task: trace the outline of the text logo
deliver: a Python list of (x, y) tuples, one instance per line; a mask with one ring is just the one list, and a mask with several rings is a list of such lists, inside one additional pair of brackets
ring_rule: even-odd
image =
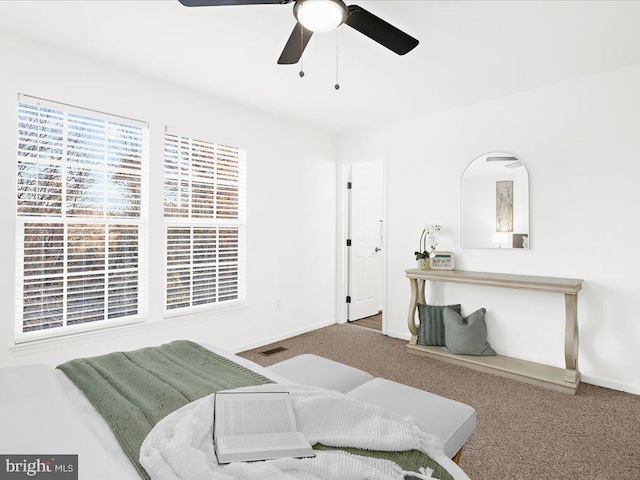
[(27, 480), (31, 479), (40, 480), (78, 480), (78, 455), (0, 455), (0, 480)]

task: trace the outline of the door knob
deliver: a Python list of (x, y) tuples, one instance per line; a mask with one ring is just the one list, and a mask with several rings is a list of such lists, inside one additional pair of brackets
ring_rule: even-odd
[(381, 249), (377, 247), (376, 246), (375, 251), (376, 253), (380, 251), (381, 251)]

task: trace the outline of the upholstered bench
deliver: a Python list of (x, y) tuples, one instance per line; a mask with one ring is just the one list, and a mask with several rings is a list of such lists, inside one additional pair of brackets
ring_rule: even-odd
[(340, 392), (345, 394), (369, 381), (375, 378), (368, 373), (350, 366), (311, 354), (303, 354), (267, 367), (272, 371), (280, 376), (298, 384), (321, 387), (326, 389)]
[(457, 462), (464, 444), (476, 429), (476, 412), (472, 407), (434, 394), (382, 378), (375, 378), (366, 372), (316, 355), (304, 354), (267, 367), (278, 375), (296, 383), (317, 386), (341, 392), (353, 398), (383, 407), (404, 417), (411, 416), (415, 418), (416, 422), (424, 431), (438, 436), (443, 441), (445, 454)]

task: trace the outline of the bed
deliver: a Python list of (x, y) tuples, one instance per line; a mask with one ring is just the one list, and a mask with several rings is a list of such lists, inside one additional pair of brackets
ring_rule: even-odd
[[(0, 384), (4, 387), (0, 391), (0, 453), (5, 454), (78, 454), (80, 479), (101, 480), (124, 479), (139, 480), (140, 476), (125, 454), (109, 426), (85, 396), (63, 372), (44, 365), (37, 364), (0, 369)], [(291, 383), (275, 373), (247, 360), (210, 345), (200, 344), (210, 351), (229, 359), (277, 383)], [(460, 468), (444, 455), (435, 459), (457, 480), (467, 478)]]

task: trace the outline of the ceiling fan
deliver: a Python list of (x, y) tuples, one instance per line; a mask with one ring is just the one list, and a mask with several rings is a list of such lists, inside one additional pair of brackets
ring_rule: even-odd
[(344, 23), (399, 55), (404, 55), (412, 50), (419, 44), (418, 40), (364, 9), (356, 5), (347, 6), (343, 0), (179, 0), (181, 4), (190, 7), (239, 5), (284, 4), (295, 2), (294, 13), (297, 23), (277, 63), (288, 65), (298, 63), (309, 41), (314, 33), (327, 32), (335, 29)]

